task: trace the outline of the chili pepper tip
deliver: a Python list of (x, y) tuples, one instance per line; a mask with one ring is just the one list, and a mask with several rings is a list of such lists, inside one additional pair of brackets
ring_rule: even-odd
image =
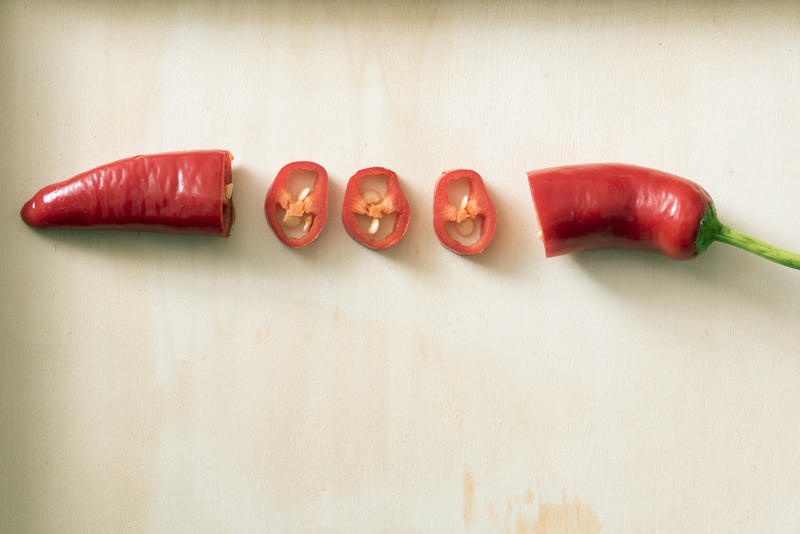
[(28, 225), (34, 227), (42, 227), (41, 222), (36, 215), (36, 210), (35, 199), (32, 198), (25, 203), (20, 211), (20, 215), (23, 221)]

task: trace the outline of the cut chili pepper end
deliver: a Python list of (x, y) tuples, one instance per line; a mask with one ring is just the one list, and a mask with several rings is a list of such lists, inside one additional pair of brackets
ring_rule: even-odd
[(143, 155), (118, 160), (79, 174), (67, 180), (46, 186), (22, 207), (21, 216), (27, 224), (37, 227), (60, 227), (160, 232), (228, 237), (235, 217), (229, 189), (231, 181), (230, 152), (222, 150), (203, 150)]
[(658, 170), (618, 163), (604, 163), (556, 167), (528, 172), (529, 185), (547, 257), (602, 248), (617, 248), (650, 250), (680, 261), (700, 256), (715, 240), (732, 245), (784, 266), (800, 269), (800, 255), (771, 245), (728, 227), (719, 221), (711, 196), (695, 182)]

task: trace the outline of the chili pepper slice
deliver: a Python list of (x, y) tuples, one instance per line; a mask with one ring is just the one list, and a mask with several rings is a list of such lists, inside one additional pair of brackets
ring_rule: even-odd
[(62, 227), (158, 232), (228, 237), (235, 218), (235, 212), (232, 200), (231, 153), (224, 150), (207, 150), (144, 155), (119, 160), (79, 174), (68, 180), (50, 185), (37, 192), (22, 208), (21, 217), (28, 225), (39, 228)]
[(689, 180), (657, 170), (625, 164), (614, 163), (565, 166), (527, 172), (529, 184), (547, 258), (578, 251), (608, 248), (622, 248), (654, 251), (677, 260), (688, 260), (704, 252), (712, 242), (719, 241), (733, 245), (785, 266), (800, 269), (800, 255), (777, 248), (724, 225), (718, 220), (712, 198), (701, 186)]
[[(410, 210), (408, 202), (400, 186), (397, 175), (391, 170), (381, 167), (373, 167), (360, 170), (353, 175), (348, 182), (345, 193), (342, 214), (343, 224), (352, 238), (366, 247), (376, 249), (386, 249), (396, 244), (405, 234), (408, 227), (410, 216)], [(360, 185), (361, 180), (370, 176), (386, 176), (387, 193), (383, 195), (372, 189), (362, 191)], [(396, 214), (395, 222), (390, 232), (381, 239), (373, 238), (380, 226), (382, 217), (389, 214)], [(358, 225), (357, 214), (371, 218), (368, 230), (365, 230)]]
[[(497, 217), (496, 210), (486, 190), (483, 180), (479, 174), (473, 170), (459, 169), (444, 172), (438, 180), (434, 191), (433, 218), (434, 230), (441, 243), (447, 248), (459, 254), (468, 255), (481, 253), (491, 241), (494, 235)], [(447, 185), (459, 180), (466, 180), (469, 185), (469, 194), (462, 197), (458, 206), (450, 203)], [(480, 226), (480, 233), (477, 239), (468, 245), (461, 242), (453, 236), (448, 228), (448, 223), (455, 223), (450, 226), (463, 238), (468, 238), (475, 233), (477, 219)]]
[[(325, 225), (327, 217), (328, 187), (328, 173), (320, 164), (308, 161), (297, 161), (285, 165), (278, 173), (267, 193), (264, 207), (267, 220), (278, 239), (289, 247), (296, 248), (305, 247), (317, 238)], [(292, 194), (289, 190), (289, 180), (294, 172), (307, 171), (315, 174), (313, 186), (303, 188), (298, 194), (296, 199), (292, 199)], [(286, 231), (290, 229), (302, 229), (301, 236), (289, 236)]]

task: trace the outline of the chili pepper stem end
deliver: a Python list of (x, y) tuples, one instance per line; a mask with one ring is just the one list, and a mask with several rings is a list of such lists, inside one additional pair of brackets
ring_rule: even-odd
[(800, 269), (800, 254), (787, 251), (759, 240), (739, 231), (729, 227), (720, 222), (716, 215), (713, 204), (710, 204), (701, 222), (696, 243), (696, 256), (705, 251), (712, 242), (719, 241), (742, 249), (779, 264), (796, 269)]

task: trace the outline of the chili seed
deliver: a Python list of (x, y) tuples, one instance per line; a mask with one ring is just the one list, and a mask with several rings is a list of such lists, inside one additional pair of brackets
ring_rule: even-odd
[(282, 222), (284, 226), (290, 228), (294, 228), (299, 226), (301, 221), (301, 217), (297, 216), (287, 215), (289, 213), (285, 214)]
[(378, 231), (380, 223), (380, 220), (377, 218), (373, 218), (368, 229), (368, 233), (370, 234), (374, 234)]
[(475, 225), (473, 219), (468, 218), (456, 224), (456, 230), (461, 236), (466, 237), (472, 234)]

